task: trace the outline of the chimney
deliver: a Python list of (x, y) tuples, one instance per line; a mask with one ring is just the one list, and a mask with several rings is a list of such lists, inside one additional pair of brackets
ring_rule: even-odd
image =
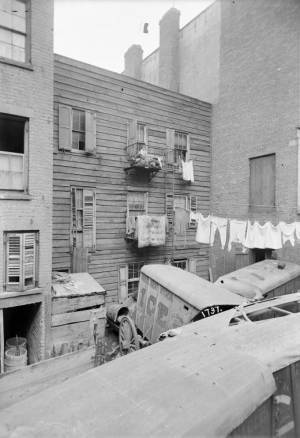
[(142, 66), (143, 56), (143, 51), (141, 46), (139, 45), (133, 45), (129, 47), (124, 56), (125, 68), (123, 73), (126, 75), (133, 77), (137, 79), (141, 79)]
[(160, 21), (160, 37), (159, 60), (159, 85), (174, 91), (179, 91), (179, 25), (180, 11), (175, 8), (170, 8), (165, 14)]

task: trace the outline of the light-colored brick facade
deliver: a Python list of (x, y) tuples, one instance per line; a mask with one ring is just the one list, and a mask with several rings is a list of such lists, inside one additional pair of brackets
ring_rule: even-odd
[[(0, 190), (0, 290), (2, 307), (6, 307), (10, 293), (3, 291), (5, 276), (4, 232), (9, 232), (39, 231), (38, 271), (38, 282), (40, 301), (45, 304), (50, 296), (51, 272), (52, 224), (52, 183), (53, 93), (53, 0), (31, 0), (26, 6), (30, 12), (29, 20), (30, 34), (28, 34), (31, 55), (29, 61), (23, 64), (15, 62), (8, 59), (0, 58), (0, 113), (15, 116), (25, 117), (28, 121), (29, 130), (28, 139), (28, 194), (12, 190), (8, 191)], [(28, 304), (34, 302), (33, 295), (25, 291), (14, 298), (14, 302), (10, 301), (9, 307), (27, 304), (26, 297), (28, 297)], [(44, 356), (45, 332), (45, 321), (43, 316), (41, 323), (41, 346), (40, 357)], [(5, 335), (5, 319), (4, 321), (4, 339)]]

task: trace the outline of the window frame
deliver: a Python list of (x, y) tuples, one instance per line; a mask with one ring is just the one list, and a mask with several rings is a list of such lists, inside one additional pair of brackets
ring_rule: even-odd
[[(82, 153), (86, 152), (86, 111), (75, 107), (71, 107), (71, 151), (77, 153)], [(78, 112), (81, 115), (83, 115), (84, 121), (84, 130), (78, 129), (74, 129), (74, 112)], [(78, 135), (83, 134), (84, 136), (84, 149), (80, 149), (79, 146), (79, 140), (78, 143), (78, 148), (73, 148), (73, 133), (80, 134)], [(80, 126), (80, 121), (79, 124)]]
[[(96, 188), (94, 187), (70, 186), (70, 245), (72, 253), (75, 248), (87, 248), (91, 251), (95, 251), (96, 249)], [(89, 232), (85, 227), (84, 220), (85, 214), (85, 196), (89, 196), (86, 192), (92, 192), (93, 200), (92, 210), (93, 212), (92, 222), (93, 226), (91, 233), (92, 244), (88, 246), (85, 240), (85, 233)], [(82, 206), (77, 209), (77, 190), (82, 192), (81, 196)], [(82, 227), (78, 226), (78, 219), (77, 214), (78, 210), (82, 212), (81, 219)], [(75, 223), (74, 220), (74, 206), (75, 208)], [(75, 195), (75, 204), (73, 204), (73, 199)], [(80, 241), (78, 238), (78, 233), (81, 237)], [(82, 245), (78, 244), (81, 241)], [(75, 194), (73, 196), (73, 191)]]
[[(140, 262), (129, 262), (127, 265), (127, 297), (133, 296), (138, 290), (139, 285), (140, 273), (141, 268), (143, 267), (145, 263), (142, 261), (138, 261)], [(137, 276), (130, 278), (130, 272), (132, 266), (133, 270), (136, 269), (137, 271), (138, 276)], [(136, 283), (137, 283), (137, 290), (129, 291), (130, 286), (128, 285)]]
[[(188, 160), (189, 156), (189, 134), (183, 131), (177, 130), (175, 130), (174, 133), (174, 164), (180, 166), (181, 164), (181, 160), (186, 162)], [(186, 149), (184, 150), (179, 148), (177, 144), (176, 143), (176, 136), (185, 136), (186, 140)], [(184, 159), (181, 157), (179, 157), (179, 154), (177, 154), (181, 152), (185, 152), (185, 155)]]
[(8, 193), (6, 194), (15, 193), (19, 193), (28, 194), (29, 168), (28, 170), (29, 154), (29, 123), (30, 119), (21, 115), (11, 114), (0, 112), (0, 118), (3, 117), (3, 118), (7, 117), (13, 119), (20, 119), (24, 122), (23, 135), (23, 154), (5, 151), (0, 151), (0, 155), (23, 155), (23, 189), (8, 188), (4, 188), (0, 187), (0, 193)]
[[(176, 258), (172, 260), (171, 265), (177, 267), (186, 271), (188, 271), (188, 265), (189, 261), (187, 257), (184, 257), (180, 258)], [(179, 265), (184, 262), (185, 264), (185, 268), (183, 268), (180, 266)]]
[(10, 63), (8, 64), (22, 65), (31, 64), (31, 0), (17, 0), (25, 4), (25, 33), (6, 26), (0, 24), (0, 28), (10, 32), (11, 35), (17, 34), (18, 35), (23, 35), (25, 40), (24, 57), (24, 61), (17, 60), (12, 57), (0, 56), (0, 62)]
[[(253, 157), (249, 157), (248, 162), (249, 160), (249, 211), (272, 211), (276, 209), (276, 153), (269, 153), (271, 154), (266, 154), (258, 156)], [(253, 198), (255, 198), (255, 194), (256, 193), (252, 192), (253, 188), (253, 181), (254, 175), (253, 175), (255, 171), (254, 166), (250, 165), (256, 160), (270, 158), (272, 157), (272, 162), (268, 165), (270, 165), (273, 171), (273, 175), (271, 175), (272, 181), (272, 194), (270, 191), (270, 194), (273, 199), (272, 203), (268, 205), (268, 204), (257, 203), (253, 202)], [(261, 193), (263, 188), (260, 186), (259, 192)], [(265, 172), (258, 172), (262, 175), (265, 175)]]
[[(35, 230), (28, 230), (24, 231), (4, 231), (3, 235), (4, 273), (4, 283), (3, 287), (4, 293), (11, 292), (22, 292), (33, 289), (38, 287), (39, 283), (39, 231)], [(8, 265), (9, 237), (20, 236), (20, 279), (18, 283), (8, 283)], [(33, 284), (25, 285), (25, 264), (24, 260), (25, 248), (25, 236), (30, 234), (34, 234), (34, 267)]]

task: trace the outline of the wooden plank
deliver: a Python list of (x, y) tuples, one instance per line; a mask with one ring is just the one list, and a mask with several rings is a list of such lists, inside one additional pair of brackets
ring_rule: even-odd
[(70, 312), (80, 309), (93, 307), (104, 304), (104, 294), (94, 294), (92, 295), (81, 296), (75, 297), (66, 297), (68, 298), (62, 297), (63, 298), (55, 297), (52, 298), (52, 315)]
[(45, 389), (61, 383), (67, 379), (75, 376), (93, 367), (93, 359), (95, 352), (94, 346), (51, 359), (45, 360), (10, 373), (6, 373), (0, 376), (0, 409), (5, 408)]
[[(60, 313), (52, 316), (52, 318), (51, 323), (52, 327), (57, 326), (73, 323), (85, 321), (89, 321), (91, 318), (91, 310), (84, 310), (80, 311), (64, 313)], [(106, 312), (104, 306), (103, 309), (99, 309), (98, 318), (105, 318), (106, 316)]]
[(53, 326), (50, 330), (52, 342), (53, 345), (57, 345), (66, 344), (70, 345), (72, 342), (75, 346), (79, 344), (88, 345), (92, 341), (92, 337), (93, 333), (92, 333), (90, 325), (90, 321), (85, 321), (81, 322), (54, 327)]

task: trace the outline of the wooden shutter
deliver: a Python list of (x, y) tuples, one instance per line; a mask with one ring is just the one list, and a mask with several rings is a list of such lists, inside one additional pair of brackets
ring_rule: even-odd
[(96, 213), (95, 192), (92, 190), (88, 190), (84, 189), (83, 192), (83, 246), (87, 248), (95, 249), (96, 245)]
[(35, 278), (36, 256), (36, 233), (25, 233), (23, 237), (24, 238), (23, 249), (23, 276), (24, 286), (27, 287), (33, 286), (35, 283)]
[(146, 126), (144, 126), (144, 142), (147, 147), (148, 145), (148, 127)]
[(60, 104), (59, 107), (59, 141), (58, 148), (61, 150), (71, 150), (72, 146), (72, 108), (65, 105)]
[(10, 285), (14, 285), (18, 288), (20, 288), (22, 283), (22, 274), (21, 270), (22, 262), (22, 234), (9, 234), (7, 237), (7, 242), (6, 265), (6, 285), (8, 289)]
[(91, 113), (93, 112), (86, 111), (85, 114), (85, 125), (86, 129), (85, 138), (85, 148), (86, 152), (93, 154), (97, 153), (96, 152), (96, 113)]
[[(197, 213), (198, 207), (198, 197), (195, 195), (190, 195), (190, 211), (194, 212), (192, 213)], [(197, 220), (190, 220), (189, 224), (189, 228), (195, 228), (197, 224), (196, 221)]]
[(123, 303), (128, 297), (128, 265), (121, 265), (119, 266), (118, 285), (118, 293), (119, 303)]
[(76, 188), (71, 188), (71, 218), (70, 237), (70, 244), (72, 249), (76, 247), (77, 245), (77, 224), (76, 205)]
[(165, 201), (166, 199), (166, 212), (167, 220), (169, 228), (170, 229), (173, 227), (174, 223), (174, 197), (172, 193), (167, 193), (166, 196)]
[(194, 274), (197, 274), (197, 259), (192, 257), (188, 259), (188, 271)]
[(137, 120), (130, 120), (128, 126), (128, 134), (127, 145), (129, 146), (135, 144), (137, 141)]
[(190, 160), (191, 159), (190, 148), (190, 136), (188, 133), (187, 138), (187, 148), (186, 157), (186, 161)]
[(166, 136), (167, 154), (167, 163), (171, 164), (174, 163), (174, 152), (175, 134), (175, 130), (171, 129), (166, 129)]

